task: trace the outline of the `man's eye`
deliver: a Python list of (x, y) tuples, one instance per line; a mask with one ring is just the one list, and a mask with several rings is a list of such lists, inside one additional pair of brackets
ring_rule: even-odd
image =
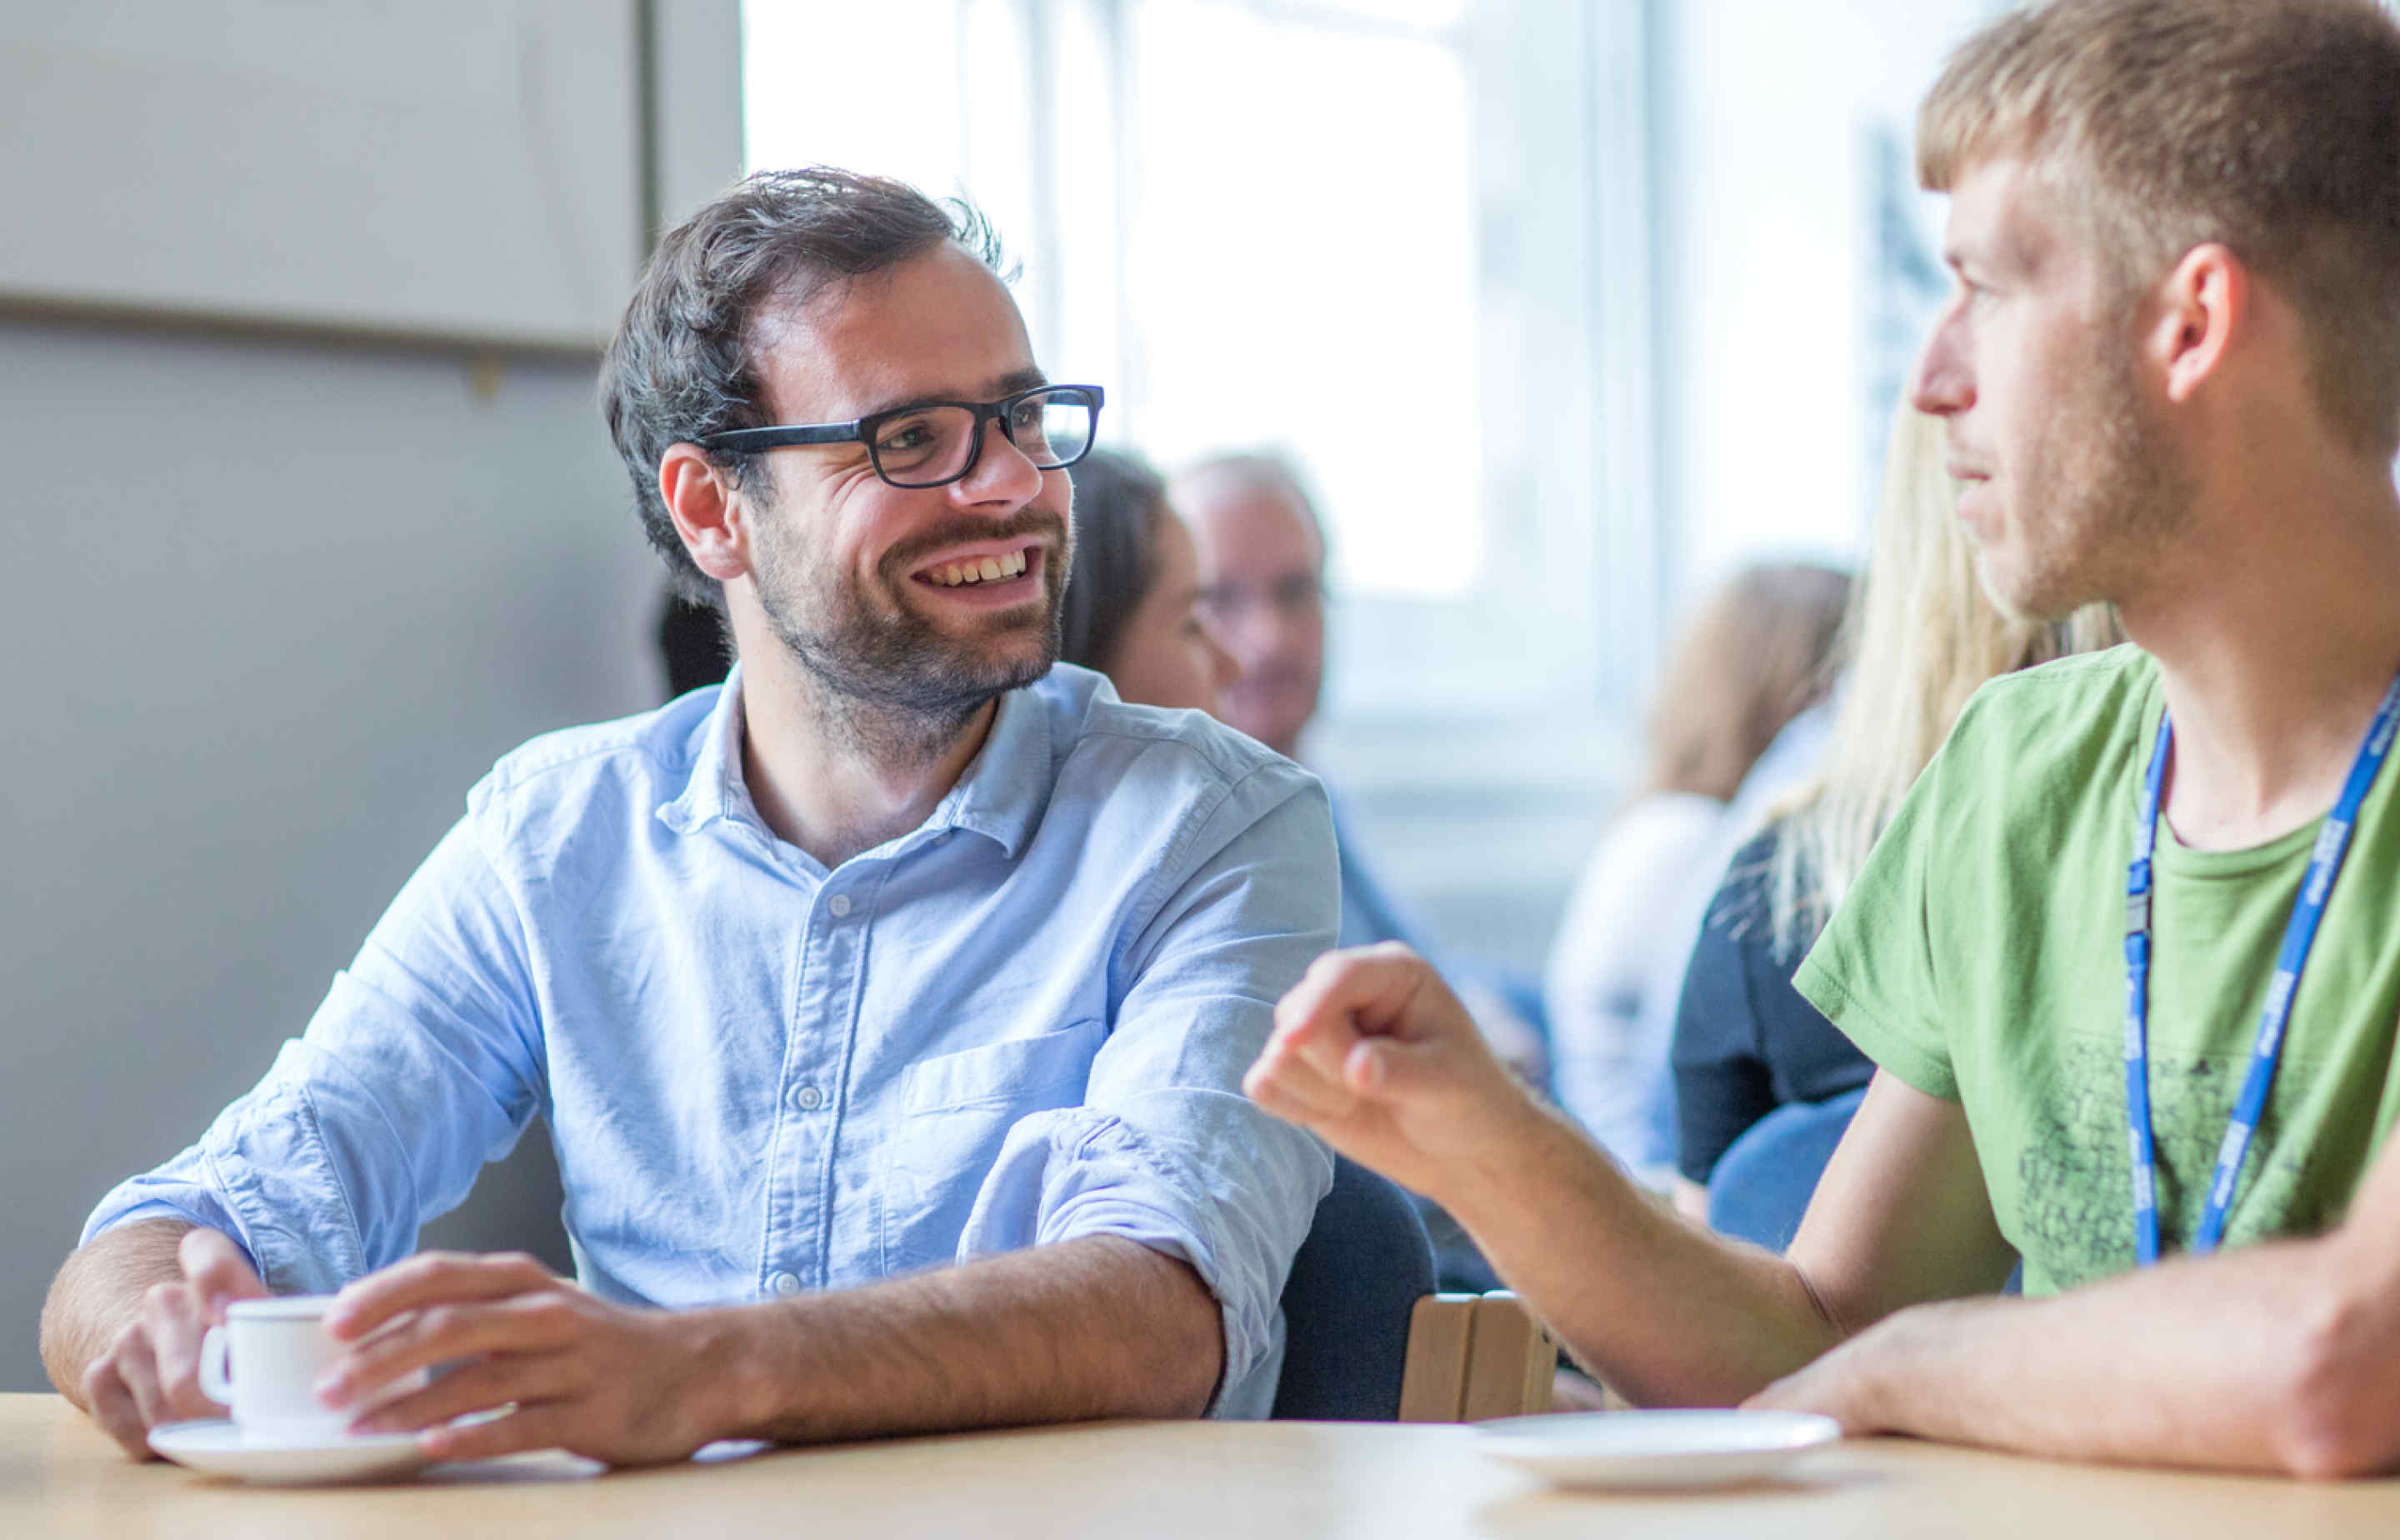
[(912, 421), (888, 427), (879, 435), (878, 447), (887, 452), (904, 452), (924, 448), (930, 444), (934, 436), (932, 427), (921, 421)]

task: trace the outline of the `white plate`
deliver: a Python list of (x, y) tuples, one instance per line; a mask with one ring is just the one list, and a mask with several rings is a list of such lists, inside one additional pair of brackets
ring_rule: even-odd
[(1842, 1432), (1834, 1420), (1813, 1414), (1760, 1411), (1681, 1410), (1553, 1414), (1502, 1419), (1479, 1424), (1479, 1451), (1531, 1471), (1558, 1485), (1580, 1487), (1695, 1488), (1756, 1480), (1771, 1475), (1806, 1451), (1837, 1441)]
[(160, 1454), (188, 1467), (263, 1485), (301, 1485), (365, 1481), (410, 1473), (425, 1462), (413, 1434), (320, 1437), (246, 1436), (229, 1420), (205, 1420), (165, 1424), (150, 1430), (149, 1445)]

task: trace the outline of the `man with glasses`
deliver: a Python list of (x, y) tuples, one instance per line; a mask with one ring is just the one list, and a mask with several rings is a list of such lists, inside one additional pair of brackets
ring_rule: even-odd
[[(981, 219), (893, 183), (825, 170), (756, 175), (661, 241), (604, 365), (604, 404), (648, 533), (686, 594), (722, 606), (740, 659), (730, 680), (638, 718), (545, 736), (502, 760), (267, 1076), (183, 1153), (106, 1196), (54, 1286), (42, 1340), (53, 1381), (138, 1456), (157, 1422), (217, 1413), (195, 1383), (199, 1334), (231, 1297), (341, 1289), (328, 1329), (351, 1346), (320, 1387), (361, 1430), (414, 1432), (435, 1459), (558, 1445), (618, 1464), (675, 1459), (723, 1437), (789, 1440), (1076, 1418), (1264, 1413), (1281, 1361), (1280, 1284), (1331, 1174), (1321, 1145), (1256, 1111), (1237, 1093), (1278, 997), (1334, 937), (1338, 883), (1326, 799), (1306, 774), (1213, 723), (1120, 705), (1096, 675), (1054, 666), (1070, 550), (1068, 468), (1091, 446), (1103, 392), (1041, 374)], [(580, 1288), (519, 1257), (410, 1256), (421, 1221), (450, 1207), (539, 1113), (555, 1142)]]

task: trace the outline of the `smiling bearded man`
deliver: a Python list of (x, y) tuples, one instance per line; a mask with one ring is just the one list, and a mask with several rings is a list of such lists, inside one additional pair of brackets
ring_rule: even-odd
[[(1265, 1412), (1282, 1360), (1278, 1290), (1332, 1172), (1328, 1152), (1236, 1094), (1278, 997), (1333, 938), (1340, 896), (1328, 807), (1306, 773), (1202, 715), (1123, 706), (1098, 675), (1054, 665), (1069, 554), (1070, 466), (1091, 445), (1102, 391), (1043, 378), (981, 221), (893, 183), (817, 169), (754, 176), (661, 241), (608, 354), (603, 400), (648, 535), (687, 594), (723, 606), (740, 660), (730, 678), (641, 717), (543, 737), (502, 759), (267, 1076), (182, 1154), (105, 1196), (53, 1288), (42, 1341), (52, 1381), (138, 1456), (157, 1423), (215, 1413), (195, 1380), (200, 1334), (230, 1297), (341, 1289), (328, 1329), (355, 1345), (320, 1390), (370, 1431), (414, 1430), (435, 1459), (556, 1445), (617, 1464), (675, 1459), (724, 1437), (793, 1440), (1040, 1421)], [(421, 1221), (454, 1206), (539, 1113), (556, 1147), (580, 1289), (521, 1257), (410, 1256)], [(378, 1405), (430, 1363), (453, 1371)]]

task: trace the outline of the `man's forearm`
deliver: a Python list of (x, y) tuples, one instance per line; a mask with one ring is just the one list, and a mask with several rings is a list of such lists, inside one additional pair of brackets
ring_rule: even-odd
[(182, 1220), (157, 1220), (126, 1225), (103, 1233), (71, 1254), (55, 1277), (40, 1317), (40, 1349), (45, 1368), (55, 1388), (80, 1410), (89, 1411), (84, 1386), (85, 1370), (102, 1356), (139, 1314), (145, 1292), (154, 1285), (176, 1281), (183, 1276), (177, 1251), (182, 1238), (192, 1227)]
[(1962, 1301), (1899, 1312), (1796, 1382), (1851, 1424), (2052, 1456), (2326, 1476), (2392, 1469), (2400, 1457), (2400, 1293), (2371, 1260), (2359, 1266), (2353, 1238), (2331, 1237), (2187, 1259), (2048, 1299)]
[(1189, 1266), (1131, 1241), (1097, 1237), (1013, 1254), (838, 1293), (709, 1314), (709, 1352), (721, 1359), (723, 1411), (711, 1421), (726, 1435), (797, 1442), (867, 1435), (1121, 1417), (1184, 1417), (1205, 1411), (1224, 1365), (1220, 1306)]
[(1634, 1185), (1579, 1133), (1556, 1116), (1529, 1112), (1520, 1133), (1499, 1156), (1460, 1172), (1435, 1195), (1465, 1225), (1505, 1279), (1527, 1300), (1580, 1361), (1628, 1399), (1650, 1405), (1732, 1405), (1823, 1353), (1842, 1337), (1793, 1266), (1762, 1250), (1711, 1235)]

